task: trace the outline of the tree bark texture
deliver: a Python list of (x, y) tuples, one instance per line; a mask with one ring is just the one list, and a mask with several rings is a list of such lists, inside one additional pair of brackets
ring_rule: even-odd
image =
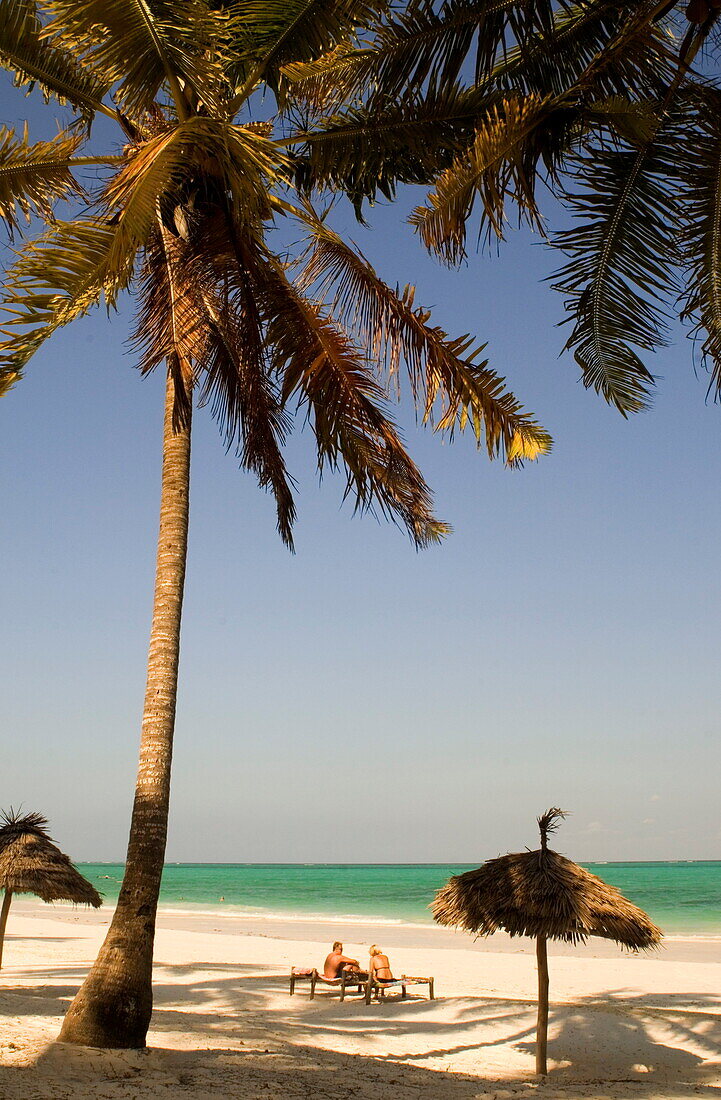
[(166, 847), (173, 735), (175, 720), (181, 617), (186, 561), (189, 506), (190, 444), (191, 421), (174, 433), (172, 419), (175, 392), (173, 381), (169, 373), (166, 390), (161, 500), (155, 591), (138, 773), (125, 873), (112, 923), (96, 960), (67, 1013), (59, 1037), (61, 1041), (95, 1047), (144, 1048), (152, 1011), (152, 964), (156, 914)]
[(1, 969), (5, 933), (12, 896), (12, 891), (5, 889), (2, 906), (0, 913), (0, 967)]
[(547, 955), (547, 944), (545, 936), (538, 936), (536, 947), (538, 975), (538, 1003), (537, 1026), (536, 1059), (536, 1073), (540, 1075), (547, 1075), (547, 1034), (549, 1005), (548, 1001), (549, 981)]

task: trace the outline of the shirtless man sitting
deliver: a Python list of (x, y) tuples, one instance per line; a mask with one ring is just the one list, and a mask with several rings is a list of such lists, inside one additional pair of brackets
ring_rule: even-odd
[(341, 977), (343, 971), (359, 975), (363, 972), (360, 969), (358, 961), (343, 955), (343, 943), (337, 940), (333, 945), (332, 952), (327, 956), (324, 966), (323, 976), (328, 979), (333, 979)]

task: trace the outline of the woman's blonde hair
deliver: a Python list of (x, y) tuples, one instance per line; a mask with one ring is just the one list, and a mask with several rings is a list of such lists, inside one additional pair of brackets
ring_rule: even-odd
[(374, 957), (374, 956), (382, 954), (381, 950), (375, 944), (370, 947), (369, 952), (370, 957)]

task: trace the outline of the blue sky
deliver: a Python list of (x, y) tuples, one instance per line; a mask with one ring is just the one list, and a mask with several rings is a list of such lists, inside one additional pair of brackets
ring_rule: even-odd
[[(705, 401), (707, 378), (694, 372), (692, 346), (683, 335), (651, 364), (661, 378), (653, 411), (626, 422), (580, 385), (571, 356), (560, 357), (562, 302), (542, 281), (555, 261), (528, 233), (512, 233), (499, 255), (479, 256), (451, 273), (426, 256), (403, 219), (420, 196), (408, 193), (397, 205), (376, 207), (366, 232), (342, 209), (337, 216), (389, 282), (415, 282), (418, 301), (433, 306), (437, 324), (487, 340), (491, 363), (555, 436), (554, 452), (540, 463), (512, 472), (477, 452), (470, 436), (448, 445), (417, 427), (407, 407), (400, 415), (410, 445), (435, 491), (438, 514), (455, 528), (444, 546), (418, 554), (397, 528), (353, 515), (333, 477), (316, 486), (310, 434), (295, 432), (288, 459), (300, 485), (296, 556), (287, 554), (275, 533), (272, 504), (224, 448), (207, 409), (195, 416), (190, 547), (183, 636), (169, 860), (226, 861), (474, 861), (533, 842), (536, 815), (553, 803), (572, 811), (560, 847), (579, 860), (717, 858), (719, 745), (718, 652), (721, 633), (720, 408)], [(5, 675), (0, 710), (6, 748), (0, 803), (44, 811), (61, 845), (79, 861), (123, 858), (133, 789), (152, 593), (159, 486), (162, 378), (141, 379), (124, 343), (131, 313), (128, 305), (110, 319), (98, 312), (46, 344), (0, 407), (2, 669)], [(29, 120), (40, 137), (42, 105), (4, 87), (5, 118)]]

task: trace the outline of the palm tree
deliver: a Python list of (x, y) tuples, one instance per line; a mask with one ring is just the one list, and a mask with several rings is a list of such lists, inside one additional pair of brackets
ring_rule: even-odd
[[(278, 533), (291, 548), (295, 501), (282, 447), (295, 413), (310, 421), (320, 469), (341, 469), (357, 509), (376, 511), (402, 524), (418, 547), (440, 540), (448, 528), (433, 516), (430, 490), (404, 447), (386, 403), (397, 387), (399, 365), (407, 367), (410, 395), (425, 421), (448, 436), (469, 425), (488, 452), (515, 464), (549, 450), (549, 438), (490, 370), (470, 336), (449, 337), (415, 301), (412, 287), (395, 293), (312, 205), (312, 196), (323, 186), (347, 193), (357, 204), (400, 181), (428, 179), (449, 160), (449, 138), (433, 153), (440, 132), (467, 134), (470, 108), (453, 94), (409, 102), (389, 121), (387, 109), (342, 95), (332, 111), (308, 95), (308, 78), (328, 67), (327, 54), (358, 49), (362, 28), (383, 27), (385, 4), (371, 0), (251, 0), (230, 4), (196, 0), (0, 0), (0, 58), (21, 86), (31, 85), (71, 106), (73, 122), (52, 141), (35, 142), (6, 128), (0, 136), (0, 214), (12, 233), (21, 231), (23, 214), (36, 235), (24, 242), (6, 276), (0, 359), (0, 392), (9, 391), (36, 350), (58, 329), (103, 302), (111, 309), (125, 291), (135, 296), (136, 318), (132, 339), (141, 372), (167, 371), (157, 572), (138, 775), (125, 874), (116, 911), (97, 960), (67, 1014), (60, 1037), (65, 1041), (107, 1047), (144, 1047), (152, 1006), (151, 973), (155, 920), (166, 841), (188, 515), (192, 404), (209, 404), (241, 462), (276, 499)], [(305, 241), (298, 255), (278, 255), (270, 246), (267, 229), (281, 219), (293, 219)], [(118, 127), (118, 146), (99, 153), (89, 134), (98, 114)], [(273, 116), (253, 122), (253, 114), (273, 99)], [(60, 200), (68, 203), (64, 221), (55, 214)]]

